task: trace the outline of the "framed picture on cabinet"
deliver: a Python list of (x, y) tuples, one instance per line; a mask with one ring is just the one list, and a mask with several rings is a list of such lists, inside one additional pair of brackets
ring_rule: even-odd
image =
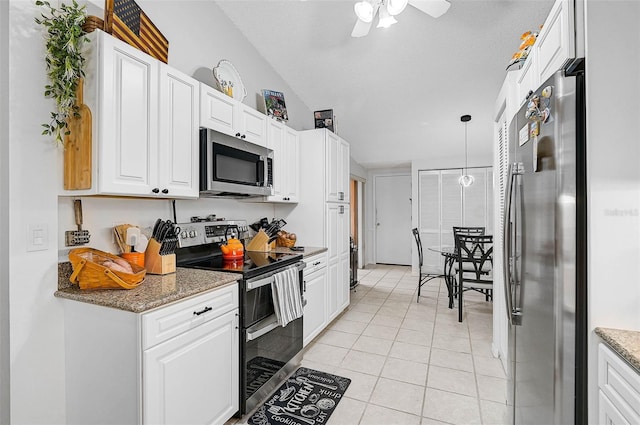
[(282, 121), (288, 121), (288, 116), (284, 96), (285, 95), (281, 92), (266, 89), (262, 89), (263, 94), (265, 113), (270, 116)]
[(332, 108), (326, 110), (314, 111), (315, 128), (326, 128), (331, 131), (335, 133), (335, 121)]

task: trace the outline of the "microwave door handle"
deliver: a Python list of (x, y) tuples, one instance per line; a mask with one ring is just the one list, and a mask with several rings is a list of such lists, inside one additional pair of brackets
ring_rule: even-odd
[(256, 166), (257, 168), (256, 173), (258, 177), (259, 175), (259, 181), (257, 182), (258, 186), (263, 186), (263, 187), (267, 185), (266, 174), (266, 168), (267, 170), (266, 163), (267, 159), (265, 157), (261, 156), (260, 156), (258, 161), (257, 162)]

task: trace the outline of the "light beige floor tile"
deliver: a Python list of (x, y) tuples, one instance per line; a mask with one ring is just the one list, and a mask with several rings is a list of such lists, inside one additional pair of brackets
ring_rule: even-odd
[(370, 323), (374, 325), (379, 325), (383, 326), (399, 328), (402, 322), (402, 318), (394, 316), (389, 316), (378, 314), (376, 314), (373, 318)]
[(369, 353), (377, 354), (386, 356), (389, 352), (394, 341), (369, 336), (361, 335), (354, 345), (351, 348), (354, 350), (361, 351)]
[(330, 329), (326, 331), (319, 337), (318, 342), (324, 344), (340, 347), (347, 348), (351, 348), (358, 338), (357, 334), (348, 333)]
[(304, 353), (303, 358), (313, 362), (335, 366), (339, 366), (349, 351), (348, 349), (319, 343), (315, 343)]
[(417, 416), (371, 404), (370, 403), (367, 407), (360, 423), (362, 425), (419, 425), (421, 418)]
[(352, 350), (351, 349), (342, 362), (341, 367), (343, 368), (373, 375), (379, 375), (384, 365), (386, 357), (380, 355)]
[[(470, 343), (468, 338), (451, 337), (446, 335), (440, 334), (434, 334), (432, 346), (435, 348), (443, 349), (457, 352), (470, 353), (471, 351)], [(436, 327), (438, 326), (436, 323)]]
[(479, 398), (482, 400), (486, 400), (501, 403), (506, 403), (507, 397), (507, 380), (498, 378), (479, 375), (477, 375)]
[(421, 425), (448, 425), (448, 423), (429, 418), (423, 417), (421, 423)]
[(494, 358), (492, 351), (492, 343), (491, 339), (487, 340), (473, 339), (472, 337), (471, 342), (472, 353), (474, 356), (478, 356)]
[(407, 310), (405, 309), (399, 309), (392, 307), (386, 306), (386, 303), (381, 306), (377, 312), (377, 314), (402, 318), (404, 318), (405, 315)]
[(438, 323), (434, 330), (436, 334), (444, 334), (450, 336), (460, 337), (465, 338), (469, 338), (469, 330), (467, 326), (466, 322), (452, 324), (450, 323)]
[(421, 411), (424, 394), (424, 387), (420, 386), (384, 378), (380, 378), (377, 383), (370, 400), (370, 403), (402, 411), (411, 414), (420, 415)]
[(477, 398), (448, 392), (430, 388), (427, 388), (425, 392), (425, 401), (422, 416), (429, 418), (447, 422), (453, 424), (480, 424), (481, 422)]
[(330, 326), (331, 331), (332, 330), (350, 333), (356, 334), (358, 335), (362, 333), (367, 326), (367, 324), (365, 323), (339, 319)]
[(351, 383), (346, 391), (345, 396), (367, 402), (369, 400), (379, 376), (371, 375), (346, 369), (342, 368), (339, 368), (332, 372), (333, 374), (351, 379)]
[(396, 287), (398, 282), (395, 280), (383, 280), (385, 279), (381, 280), (376, 284), (376, 287), (387, 287), (392, 289)]
[(307, 359), (303, 359), (301, 362), (301, 366), (306, 368), (328, 373), (333, 373), (336, 368), (336, 367), (331, 365), (319, 363)]
[(474, 359), (475, 370), (477, 374), (481, 375), (490, 376), (503, 379), (506, 379), (506, 375), (501, 361), (497, 358), (486, 357), (480, 356), (474, 356), (473, 361)]
[(480, 400), (480, 407), (482, 419), (483, 424), (488, 425), (507, 425), (511, 423), (510, 418), (509, 409), (507, 405), (503, 403), (499, 403), (485, 400)]
[(358, 303), (350, 307), (350, 310), (354, 311), (367, 313), (371, 313), (375, 314), (378, 310), (381, 307), (379, 307), (375, 305), (363, 303)]
[(460, 353), (447, 350), (432, 348), (431, 353), (431, 357), (429, 363), (432, 365), (469, 372), (474, 372), (473, 357), (468, 353)]
[(421, 331), (427, 330), (432, 331), (434, 326), (433, 322), (426, 319), (421, 319), (405, 318), (401, 324), (401, 328), (406, 329)]
[(429, 372), (427, 382), (427, 386), (431, 388), (442, 390), (473, 397), (477, 396), (475, 377), (473, 373), (446, 368), (433, 365), (429, 367)]
[(374, 314), (372, 313), (367, 313), (356, 311), (346, 311), (348, 312), (344, 313), (341, 319), (348, 320), (356, 322), (369, 323), (374, 316)]
[[(406, 312), (410, 306), (412, 301), (408, 300), (406, 301), (392, 300), (388, 297), (387, 299), (383, 305), (383, 307), (386, 307), (395, 309), (399, 310), (403, 310)], [(393, 295), (391, 294), (388, 296), (390, 297)]]
[(415, 310), (410, 307), (405, 316), (405, 319), (419, 320), (434, 323), (436, 318), (435, 310)]
[(430, 347), (417, 345), (398, 341), (395, 341), (389, 353), (389, 357), (412, 361), (422, 363), (429, 363), (430, 351)]
[(365, 296), (359, 301), (359, 303), (364, 304), (368, 304), (380, 307), (384, 304), (385, 298), (381, 298), (373, 296), (370, 296), (369, 294)]
[(335, 409), (332, 413), (328, 421), (332, 425), (351, 425), (358, 424), (365, 410), (367, 403), (346, 397), (343, 397), (339, 402)]
[(429, 346), (431, 345), (432, 335), (427, 331), (418, 331), (406, 329), (400, 329), (396, 337), (396, 341), (408, 343), (416, 345)]
[(385, 326), (375, 325), (371, 324), (363, 331), (362, 335), (371, 336), (379, 338), (386, 339), (393, 341), (398, 333), (398, 328)]
[(393, 358), (389, 357), (386, 362), (381, 373), (381, 377), (392, 379), (417, 385), (425, 386), (427, 375), (427, 365), (423, 363), (420, 363), (407, 360)]

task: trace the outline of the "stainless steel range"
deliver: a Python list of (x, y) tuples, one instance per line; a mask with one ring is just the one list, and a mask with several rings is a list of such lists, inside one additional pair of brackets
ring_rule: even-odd
[(179, 247), (176, 251), (176, 259), (178, 267), (184, 267), (238, 273), (242, 275), (239, 281), (241, 298), (240, 303), (241, 326), (240, 333), (240, 414), (244, 414), (255, 408), (299, 365), (303, 346), (303, 317), (293, 321), (283, 327), (279, 325), (275, 315), (272, 296), (271, 284), (274, 280), (274, 275), (288, 268), (296, 268), (302, 294), (302, 271), (305, 265), (300, 254), (245, 252), (243, 260), (225, 260), (219, 247), (233, 232), (240, 240), (246, 240), (249, 235), (248, 226), (244, 220), (214, 220), (211, 216), (203, 221), (192, 218), (192, 222), (177, 224), (181, 229)]

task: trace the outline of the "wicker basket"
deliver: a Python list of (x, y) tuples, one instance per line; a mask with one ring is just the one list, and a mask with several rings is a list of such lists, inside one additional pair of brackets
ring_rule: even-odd
[(295, 246), (296, 240), (294, 240), (282, 237), (283, 236), (278, 236), (276, 242), (277, 240), (277, 246), (290, 248), (294, 246)]
[(115, 255), (105, 252), (90, 248), (79, 248), (69, 251), (69, 258), (74, 270), (70, 277), (70, 281), (79, 285), (80, 289), (133, 289), (140, 285), (144, 279), (146, 273), (145, 269), (135, 264), (130, 263), (134, 273), (128, 273), (111, 270), (103, 265), (107, 260), (121, 259)]

